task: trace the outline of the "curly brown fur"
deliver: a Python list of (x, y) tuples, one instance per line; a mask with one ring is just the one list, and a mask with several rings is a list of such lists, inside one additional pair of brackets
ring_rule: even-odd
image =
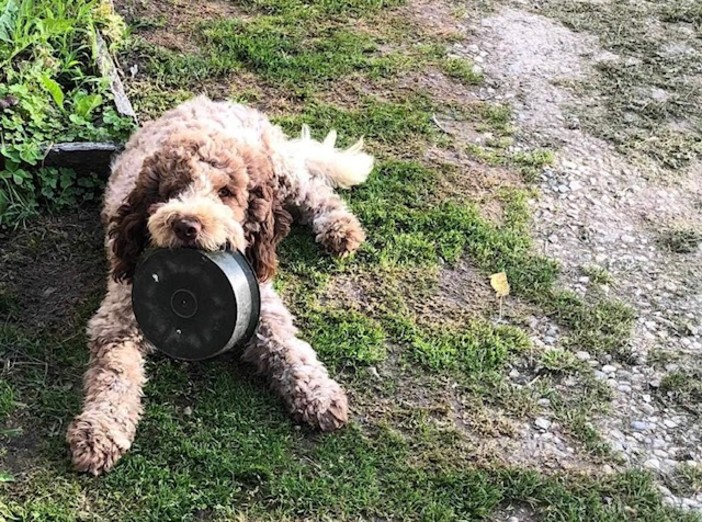
[(111, 280), (108, 285), (108, 292), (99, 310), (91, 320), (88, 327), (90, 358), (88, 369), (84, 376), (85, 397), (82, 411), (69, 426), (66, 439), (71, 449), (76, 469), (97, 475), (110, 469), (123, 453), (128, 450), (134, 437), (138, 421), (142, 413), (142, 387), (146, 380), (144, 369), (144, 356), (148, 350), (138, 329), (131, 310), (130, 293), (128, 287)]
[(271, 382), (271, 386), (283, 399), (291, 413), (297, 419), (326, 431), (331, 431), (339, 428), (347, 422), (348, 416), (347, 398), (340, 386), (328, 376), (328, 372), (318, 360), (314, 351), (310, 345), (296, 337), (297, 330), (293, 324), (293, 317), (269, 284), (261, 286), (261, 297), (262, 303), (259, 330), (257, 334), (248, 345), (242, 357), (246, 361), (255, 365), (259, 373), (267, 375)]
[(131, 445), (142, 410), (142, 388), (146, 380), (144, 358), (153, 348), (144, 340), (134, 317), (131, 301), (131, 280), (141, 252), (147, 247), (216, 249), (229, 248), (244, 252), (253, 265), (261, 285), (262, 303), (259, 332), (249, 343), (243, 357), (268, 378), (295, 418), (325, 431), (340, 428), (348, 421), (347, 399), (339, 384), (333, 381), (309, 344), (297, 338), (293, 319), (270, 284), (277, 267), (276, 247), (289, 231), (292, 219), (289, 209), (311, 225), (317, 239), (327, 250), (343, 257), (357, 250), (364, 238), (363, 229), (332, 187), (346, 187), (363, 182), (372, 168), (373, 159), (361, 151), (362, 141), (344, 151), (334, 148), (334, 132), (322, 144), (311, 139), (306, 129), (300, 138), (289, 139), (261, 113), (240, 105), (214, 102), (202, 97), (186, 102), (136, 132), (114, 164), (105, 195), (102, 218), (107, 227), (106, 248), (111, 267), (107, 295), (88, 327), (90, 359), (84, 381), (85, 395), (82, 411), (69, 426), (67, 437), (76, 469), (97, 475), (110, 469)]
[(277, 260), (276, 249), (279, 242), (289, 233), (292, 220), (291, 214), (285, 210), (281, 201), (276, 196), (275, 180), (271, 165), (264, 157), (251, 155), (250, 160), (250, 171), (251, 181), (248, 191), (248, 207), (244, 224), (244, 236), (248, 245), (246, 254), (256, 273), (259, 281), (264, 282), (272, 279), (277, 268)]

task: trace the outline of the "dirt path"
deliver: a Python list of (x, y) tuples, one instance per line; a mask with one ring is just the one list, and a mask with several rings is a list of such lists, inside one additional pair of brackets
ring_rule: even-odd
[[(602, 49), (596, 35), (571, 31), (556, 20), (515, 7), (504, 6), (468, 28), (475, 36), (456, 46), (455, 52), (472, 58), (483, 67), (489, 85), (480, 92), (485, 99), (509, 101), (515, 112), (519, 135), (516, 147), (545, 145), (557, 148), (556, 164), (543, 173), (538, 183), (542, 193), (534, 203), (534, 232), (544, 253), (559, 260), (563, 269), (562, 284), (585, 296), (597, 290), (622, 299), (635, 308), (637, 319), (627, 356), (578, 352), (594, 369), (596, 378), (605, 380), (615, 393), (610, 413), (595, 420), (600, 434), (609, 442), (622, 467), (642, 466), (658, 474), (664, 495), (673, 504), (702, 510), (702, 493), (696, 480), (676, 482), (682, 475), (695, 475), (702, 458), (702, 425), (700, 421), (700, 363), (702, 359), (702, 252), (698, 246), (702, 209), (702, 170), (698, 161), (677, 172), (666, 171), (650, 160), (623, 156), (610, 144), (579, 129), (578, 116), (584, 113), (605, 110), (605, 99), (589, 96), (586, 90), (567, 87), (596, 76), (598, 64), (629, 59)], [(559, 344), (557, 332), (551, 343)]]

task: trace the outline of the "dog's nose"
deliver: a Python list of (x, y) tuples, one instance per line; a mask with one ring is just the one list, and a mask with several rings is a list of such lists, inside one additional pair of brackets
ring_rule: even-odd
[(173, 224), (173, 228), (176, 235), (181, 241), (191, 241), (195, 239), (200, 232), (202, 227), (200, 222), (193, 218), (182, 218), (177, 220)]

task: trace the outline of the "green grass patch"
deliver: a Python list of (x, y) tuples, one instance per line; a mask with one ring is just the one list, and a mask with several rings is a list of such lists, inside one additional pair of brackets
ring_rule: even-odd
[(274, 17), (261, 17), (252, 22), (244, 22), (236, 20), (220, 20), (204, 23), (200, 29), (203, 40), (212, 57), (223, 61), (227, 70), (232, 70), (232, 63), (256, 73), (263, 79), (284, 88), (300, 89), (313, 84), (317, 88), (326, 83), (352, 73), (361, 71), (370, 76), (388, 75), (392, 70), (392, 60), (376, 55), (377, 47), (371, 37), (350, 29), (339, 29), (333, 26), (316, 26), (312, 36), (309, 32), (311, 28), (292, 20)]
[[(333, 104), (313, 101), (307, 104), (301, 114), (279, 117), (274, 120), (292, 135), (299, 134), (302, 124), (309, 124), (318, 133), (331, 128), (338, 130), (342, 146), (362, 136), (375, 145), (384, 144), (395, 147), (420, 142), (435, 136), (436, 132), (431, 122), (432, 103), (424, 96), (418, 95), (413, 98), (401, 101), (385, 101), (373, 96), (364, 97), (358, 100), (353, 109), (346, 109)], [(324, 137), (318, 134), (318, 138)]]
[[(277, 399), (268, 393), (237, 364), (220, 360), (194, 366), (158, 357), (150, 367), (150, 381), (146, 389), (146, 412), (133, 447), (114, 471), (100, 480), (71, 473), (62, 437), (54, 433), (56, 420), (65, 421), (78, 404), (75, 391), (67, 388), (66, 382), (79, 384), (79, 376), (65, 370), (76, 367), (75, 358), (85, 351), (80, 338), (45, 356), (52, 366), (45, 385), (30, 388), (33, 404), (31, 419), (20, 417), (20, 422), (30, 423), (41, 448), (34, 460), (24, 462), (26, 472), (0, 487), (0, 502), (8, 519), (73, 520), (77, 517), (128, 521), (222, 519), (285, 520), (311, 516), (342, 521), (368, 517), (425, 520), (481, 519), (490, 516), (498, 506), (512, 502), (527, 502), (541, 520), (636, 520), (692, 522), (696, 519), (663, 506), (660, 496), (647, 474), (631, 473), (604, 478), (569, 476), (543, 476), (529, 470), (476, 466), (470, 462), (472, 455), (458, 433), (426, 415), (412, 414), (401, 431), (383, 422), (355, 425), (338, 434), (314, 436), (293, 428)], [(14, 341), (32, 353), (46, 341), (15, 337)], [(34, 379), (33, 374), (14, 374), (13, 378), (26, 384)], [(35, 372), (29, 365), (21, 371)]]
[(536, 182), (538, 177), (545, 168), (553, 165), (555, 158), (554, 154), (551, 150), (539, 148), (528, 150), (515, 150), (513, 137), (512, 114), (511, 108), (506, 104), (496, 104), (480, 103), (470, 110), (465, 108), (453, 107), (457, 117), (475, 122), (476, 129), (491, 136), (482, 144), (470, 144), (467, 148), (467, 152), (479, 160), (491, 166), (502, 166), (511, 168), (521, 173), (525, 182)]
[(8, 381), (3, 378), (0, 378), (0, 420), (2, 420), (10, 414), (14, 408), (15, 404), (15, 397), (13, 388)]
[(287, 17), (291, 19), (316, 20), (332, 18), (340, 22), (344, 22), (351, 18), (367, 17), (404, 4), (403, 0), (324, 0), (312, 2), (307, 2), (300, 0), (247, 0), (242, 4), (253, 13), (274, 14)]
[(445, 73), (449, 77), (457, 80), (466, 85), (477, 85), (483, 82), (483, 78), (482, 74), (476, 71), (472, 63), (463, 58), (453, 57), (447, 57), (440, 61), (441, 68)]
[(591, 282), (596, 284), (603, 285), (609, 285), (615, 282), (611, 274), (605, 269), (597, 265), (587, 265), (582, 268), (583, 273), (589, 278)]
[[(528, 470), (475, 467), (457, 453), (459, 439), (425, 419), (418, 419), (409, 437), (387, 426), (376, 426), (369, 434), (353, 427), (340, 434), (322, 437), (313, 444), (304, 444), (303, 435), (290, 428), (265, 398), (246, 383), (219, 383), (214, 370), (201, 376), (213, 389), (202, 395), (192, 415), (184, 418), (175, 407), (151, 406), (141, 430), (144, 436), (114, 472), (100, 481), (67, 474), (56, 453), (50, 454), (55, 466), (35, 473), (31, 487), (22, 478), (12, 486), (22, 492), (14, 498), (3, 497), (7, 490), (0, 490), (7, 511), (18, 519), (69, 520), (77, 516), (126, 520), (196, 520), (205, 516), (214, 519), (286, 520), (312, 516), (322, 519), (395, 518), (403, 520), (479, 520), (490, 516), (501, 504), (526, 502), (543, 521), (592, 521), (635, 520), (656, 522), (697, 520), (693, 514), (682, 514), (663, 506), (659, 493), (648, 475), (635, 472), (600, 479), (572, 476), (543, 476)], [(153, 386), (161, 387), (159, 376)]]
[(252, 19), (220, 18), (193, 23), (189, 31), (194, 35), (200, 50), (183, 53), (166, 49), (137, 40), (132, 46), (131, 54), (138, 54), (146, 58), (147, 73), (166, 87), (196, 89), (199, 82), (229, 76), (239, 70), (255, 73), (260, 81), (290, 95), (308, 96), (310, 92), (319, 91), (344, 77), (361, 74), (366, 78), (390, 77), (403, 69), (407, 61), (396, 54), (384, 54), (379, 51), (380, 42), (370, 34), (359, 31), (355, 24), (342, 24), (337, 20), (324, 17), (325, 10), (321, 3), (311, 6), (285, 2), (275, 6), (256, 3), (250, 8), (259, 15)]
[(666, 483), (670, 490), (679, 495), (687, 497), (691, 497), (702, 493), (702, 468), (696, 465), (687, 463), (681, 463), (666, 477)]
[(582, 364), (572, 352), (559, 348), (547, 348), (542, 353), (539, 360), (539, 365), (550, 372), (560, 374), (574, 373), (580, 370), (582, 366)]
[(459, 329), (441, 328), (421, 328), (403, 316), (391, 316), (387, 318), (391, 325), (390, 329), (395, 335), (395, 341), (405, 344), (410, 351), (409, 356), (411, 360), (418, 362), (433, 371), (456, 370), (467, 375), (499, 371), (509, 355), (525, 350), (530, 346), (528, 339), (522, 331), (508, 326), (496, 326), (483, 321), (475, 321)]
[(697, 370), (689, 371), (674, 371), (667, 374), (662, 378), (658, 392), (659, 396), (666, 401), (671, 401), (681, 406), (690, 411), (702, 413), (702, 388), (701, 373)]
[(524, 181), (531, 183), (537, 181), (540, 174), (547, 167), (552, 165), (555, 159), (553, 152), (543, 149), (536, 149), (529, 151), (512, 151), (508, 148), (512, 145), (512, 139), (508, 137), (503, 137), (491, 140), (486, 146), (474, 144), (469, 145), (468, 152), (480, 161), (492, 166), (504, 166), (512, 168), (520, 172)]
[(694, 253), (702, 242), (702, 232), (695, 228), (688, 226), (679, 226), (674, 228), (669, 228), (661, 232), (659, 236), (658, 241), (661, 247), (673, 253), (685, 254)]
[(612, 398), (612, 392), (607, 384), (594, 378), (591, 374), (583, 373), (578, 376), (577, 388), (578, 392), (574, 394), (562, 393), (554, 387), (560, 377), (556, 376), (540, 384), (543, 396), (549, 399), (556, 417), (570, 434), (582, 443), (587, 450), (593, 455), (602, 457), (610, 456), (611, 448), (602, 438), (592, 422), (593, 415), (606, 410), (606, 406)]
[(369, 364), (380, 362), (386, 358), (386, 334), (378, 322), (356, 311), (320, 309), (315, 314), (308, 314), (308, 318), (304, 323), (305, 337), (308, 337), (318, 353), (326, 360), (343, 362), (350, 361), (354, 363)]
[(554, 291), (543, 304), (554, 318), (571, 329), (565, 344), (574, 348), (580, 347), (597, 354), (608, 353), (623, 358), (627, 357), (626, 344), (629, 338), (635, 317), (633, 309), (629, 305), (613, 300), (600, 300), (593, 304), (586, 304), (582, 298), (571, 292), (565, 291)]

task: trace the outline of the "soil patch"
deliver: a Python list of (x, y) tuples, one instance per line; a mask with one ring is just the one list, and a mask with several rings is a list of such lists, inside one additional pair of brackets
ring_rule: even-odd
[(53, 217), (42, 217), (29, 229), (0, 233), (0, 288), (10, 317), (25, 328), (49, 328), (60, 325), (74, 318), (78, 307), (100, 295), (104, 290), (106, 268), (104, 259), (103, 234), (97, 209)]

